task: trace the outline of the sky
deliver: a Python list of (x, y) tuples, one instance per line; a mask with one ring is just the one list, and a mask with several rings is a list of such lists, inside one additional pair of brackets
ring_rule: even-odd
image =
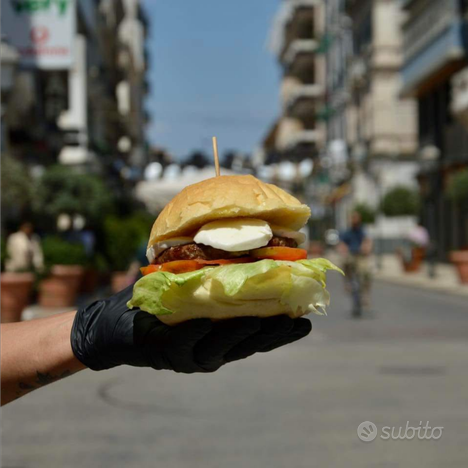
[(274, 16), (281, 0), (144, 0), (144, 5), (150, 20), (150, 35), (148, 41), (150, 60), (149, 79), (151, 88), (146, 105), (152, 119), (147, 131), (149, 140), (153, 145), (166, 148), (176, 159), (181, 160), (195, 150), (202, 150), (211, 153), (211, 136), (217, 136), (220, 154), (232, 149), (251, 153), (260, 142), (279, 113), (279, 97), (280, 69), (276, 59), (268, 49), (267, 43)]

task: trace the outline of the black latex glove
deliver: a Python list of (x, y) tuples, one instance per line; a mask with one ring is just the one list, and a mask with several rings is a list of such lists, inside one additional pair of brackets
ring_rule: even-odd
[(257, 352), (266, 352), (297, 340), (307, 335), (311, 329), (311, 321), (304, 319), (292, 319), (284, 315), (262, 319), (255, 317), (245, 317), (216, 322), (206, 319), (196, 319), (174, 326), (167, 326), (154, 316), (137, 309), (128, 309), (126, 304), (132, 295), (132, 286), (105, 300), (98, 301), (77, 312), (71, 334), (71, 343), (74, 354), (83, 364), (94, 370), (102, 370), (125, 364), (142, 367), (151, 367), (155, 369), (168, 369), (182, 373), (205, 372), (213, 372), (226, 363), (245, 358)]

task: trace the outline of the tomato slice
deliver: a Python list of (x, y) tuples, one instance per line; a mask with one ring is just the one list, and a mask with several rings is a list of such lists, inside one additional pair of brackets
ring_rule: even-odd
[(205, 265), (226, 265), (231, 264), (250, 263), (254, 261), (255, 261), (255, 259), (251, 257), (238, 257), (240, 258), (225, 259), (205, 260), (199, 259), (195, 259), (195, 261)]
[(307, 258), (307, 251), (303, 249), (287, 247), (264, 247), (266, 248), (261, 248), (251, 251), (251, 256), (257, 259), (269, 259), (278, 260), (295, 261), (305, 259)]
[(153, 273), (161, 270), (162, 265), (156, 265), (152, 264), (144, 267), (141, 267), (140, 270), (143, 276), (145, 276), (151, 273)]
[(249, 263), (255, 261), (256, 259), (249, 257), (240, 257), (242, 258), (207, 260), (198, 259), (190, 260), (178, 260), (156, 265), (152, 264), (145, 267), (140, 268), (141, 273), (145, 276), (154, 272), (163, 271), (170, 272), (176, 274), (194, 271), (210, 265), (222, 265), (244, 263)]
[(157, 265), (149, 265), (145, 267), (140, 268), (140, 270), (144, 276), (152, 273), (161, 271), (174, 273), (175, 274), (183, 273), (197, 270), (204, 267), (195, 260), (179, 260), (177, 261), (172, 261)]
[(189, 272), (197, 270), (203, 268), (200, 264), (194, 260), (178, 260), (176, 261), (166, 262), (161, 265), (161, 271), (170, 272), (176, 274)]

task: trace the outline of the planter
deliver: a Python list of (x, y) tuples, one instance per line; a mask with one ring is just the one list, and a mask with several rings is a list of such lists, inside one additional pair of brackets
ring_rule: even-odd
[(1, 274), (1, 323), (16, 322), (21, 321), (21, 315), (23, 310), (29, 303), (31, 293), (34, 281), (34, 274), (30, 273), (16, 273), (6, 272)]
[(113, 293), (116, 293), (121, 291), (131, 284), (128, 279), (127, 272), (113, 272), (111, 278), (111, 288)]
[(463, 251), (454, 251), (450, 253), (450, 259), (456, 267), (458, 271), (459, 276), (461, 284), (468, 284), (468, 249)]
[(84, 271), (84, 273), (80, 287), (80, 293), (90, 294), (94, 292), (98, 287), (100, 283), (100, 275), (98, 271), (91, 268), (89, 268)]
[(413, 247), (412, 250), (411, 258), (409, 261), (405, 259), (401, 252), (402, 251), (398, 252), (401, 260), (402, 266), (404, 272), (409, 273), (418, 272), (421, 268), (421, 267), (426, 255), (426, 249), (419, 247)]
[(71, 307), (75, 305), (76, 299), (84, 273), (84, 267), (72, 265), (55, 265), (52, 269), (51, 274), (47, 279), (43, 280), (40, 286), (39, 303), (42, 307)]

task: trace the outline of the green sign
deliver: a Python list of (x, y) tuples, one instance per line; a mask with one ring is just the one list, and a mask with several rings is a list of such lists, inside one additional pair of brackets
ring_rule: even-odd
[(69, 4), (69, 0), (10, 0), (13, 10), (18, 14), (33, 14), (39, 12), (48, 12), (55, 7), (58, 11), (59, 15), (65, 15), (67, 11)]

